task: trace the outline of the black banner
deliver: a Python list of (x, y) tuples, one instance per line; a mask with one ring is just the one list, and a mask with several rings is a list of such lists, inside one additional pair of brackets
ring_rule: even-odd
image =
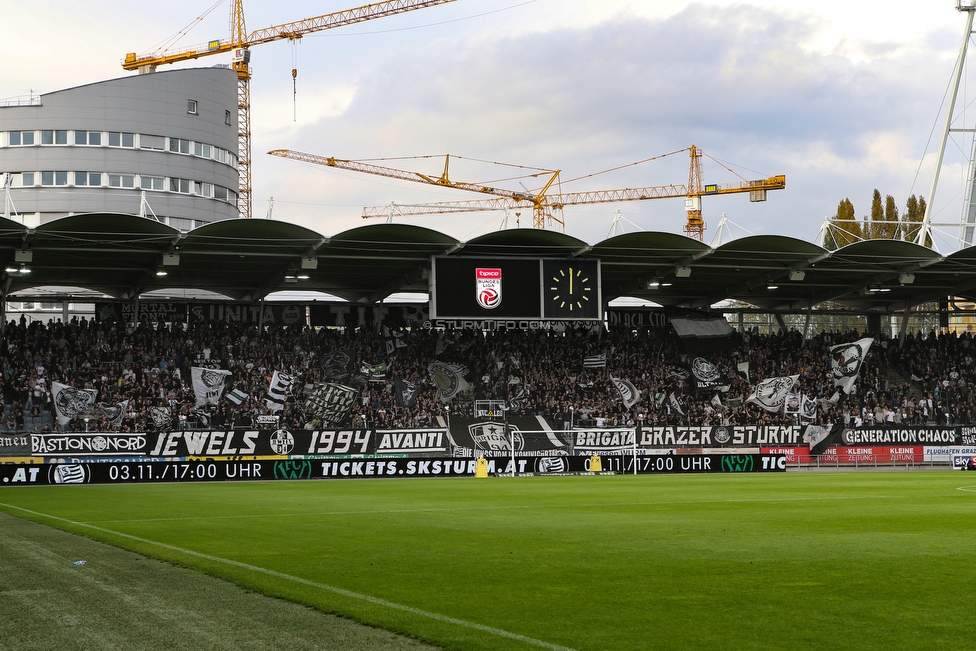
[[(39, 465), (0, 465), (0, 486), (127, 483), (190, 483), (225, 481), (434, 477), (474, 477), (478, 460), (446, 457), (430, 459), (326, 460), (295, 459), (285, 460), (193, 460), (164, 462), (154, 461), (114, 461), (102, 463), (58, 463)], [(640, 457), (601, 457), (602, 472), (634, 473), (635, 464), (639, 474), (786, 472), (786, 457), (782, 455), (656, 455)], [(590, 472), (595, 468), (591, 457), (549, 457), (515, 459), (487, 459), (488, 475), (510, 474), (513, 470), (518, 474), (560, 474)]]
[(31, 452), (31, 442), (29, 434), (12, 434), (0, 434), (0, 457), (19, 457), (30, 456)]
[(893, 426), (870, 428), (844, 429), (841, 435), (841, 444), (846, 445), (956, 445), (965, 444), (959, 430), (972, 428), (913, 426)]
[(804, 445), (803, 436), (804, 426), (737, 425), (733, 426), (664, 426), (639, 428), (638, 447), (656, 449), (723, 447), (793, 446)]
[(627, 309), (611, 308), (606, 310), (607, 322), (609, 328), (625, 328), (629, 329), (638, 328), (666, 328), (671, 326), (663, 308), (641, 308)]
[(314, 303), (308, 305), (311, 326), (346, 327), (364, 327), (374, 330), (382, 326), (403, 328), (408, 327), (420, 327), (430, 319), (427, 303), (407, 304), (394, 304), (358, 305), (346, 303)]
[(568, 455), (569, 447), (546, 422), (538, 417), (512, 417), (505, 422), (500, 420), (484, 419), (470, 419), (455, 416), (451, 418), (449, 433), (453, 444), (457, 449), (454, 454), (468, 456), (476, 453), (491, 456), (504, 456), (511, 453), (513, 441), (517, 456), (539, 456), (556, 452)]
[(149, 435), (128, 433), (74, 433), (66, 434), (55, 433), (51, 434), (30, 434), (30, 455), (37, 456), (126, 456), (142, 455), (146, 453)]
[(162, 302), (112, 302), (104, 301), (95, 303), (95, 321), (103, 322), (133, 323), (137, 322), (150, 323), (173, 322), (196, 324), (216, 322), (251, 324), (258, 324), (263, 315), (263, 325), (304, 325), (306, 321), (306, 305), (268, 302), (263, 304), (218, 303)]

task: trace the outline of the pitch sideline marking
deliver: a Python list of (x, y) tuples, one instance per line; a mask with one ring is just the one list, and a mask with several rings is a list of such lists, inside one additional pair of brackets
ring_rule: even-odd
[(278, 517), (311, 517), (330, 516), (451, 512), (567, 508), (599, 508), (623, 506), (689, 505), (747, 503), (771, 503), (813, 501), (848, 501), (854, 499), (894, 499), (905, 496), (881, 495), (873, 496), (819, 496), (755, 499), (733, 499), (681, 502), (661, 501), (601, 503), (563, 505), (520, 505), (428, 508), (414, 509), (392, 509), (282, 513), (248, 514), (209, 516), (198, 516), (163, 518), (130, 518), (126, 519), (90, 520), (104, 524), (209, 520)]
[(75, 521), (0, 502), (2, 506), (73, 525), (87, 528), (207, 560), (225, 564), (287, 580), (377, 605), (476, 630), (554, 651), (577, 651), (574, 649), (493, 627), (447, 616), (341, 588), (237, 561), (222, 558), (119, 532), (82, 522)]
[(976, 492), (976, 486), (965, 486), (961, 487), (957, 487), (956, 490), (966, 492)]

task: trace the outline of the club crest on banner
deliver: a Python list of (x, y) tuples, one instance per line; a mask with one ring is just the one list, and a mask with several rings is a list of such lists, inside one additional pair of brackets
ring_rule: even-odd
[(479, 306), (485, 309), (493, 309), (497, 307), (501, 304), (502, 297), (501, 268), (476, 268), (476, 299)]
[(509, 430), (506, 434), (504, 423), (489, 421), (476, 423), (469, 425), (469, 433), (477, 449), (496, 451), (507, 451), (512, 449), (512, 443), (514, 442), (515, 450), (523, 450), (525, 446), (524, 438), (519, 430), (510, 424)]
[(698, 357), (693, 360), (691, 370), (696, 379), (708, 383), (712, 383), (718, 380), (721, 374), (717, 367), (707, 360), (701, 357)]

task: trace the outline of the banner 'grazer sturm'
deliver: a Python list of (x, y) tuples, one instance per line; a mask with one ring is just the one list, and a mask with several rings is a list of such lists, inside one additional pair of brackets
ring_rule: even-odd
[[(444, 457), (422, 460), (397, 458), (361, 460), (214, 460), (83, 463), (59, 463), (39, 465), (9, 464), (0, 466), (0, 486), (127, 483), (188, 483), (227, 481), (439, 477), (474, 477), (478, 460)], [(786, 468), (786, 457), (782, 455), (743, 454), (739, 455), (690, 455), (635, 457), (609, 457), (602, 461), (602, 472), (629, 473), (646, 474), (783, 472)], [(590, 457), (539, 457), (516, 459), (487, 459), (488, 474), (558, 474), (591, 472), (592, 462)]]

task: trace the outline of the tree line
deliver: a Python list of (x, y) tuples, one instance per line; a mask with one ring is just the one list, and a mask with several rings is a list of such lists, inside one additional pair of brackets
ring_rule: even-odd
[[(835, 250), (857, 241), (875, 239), (892, 239), (910, 241), (916, 240), (926, 209), (925, 198), (911, 195), (907, 201), (905, 212), (901, 217), (894, 197), (887, 195), (883, 201), (879, 189), (874, 189), (870, 215), (865, 215), (861, 220), (857, 219), (854, 207), (849, 198), (845, 198), (839, 204), (835, 215), (831, 217), (824, 235), (823, 247), (829, 250)], [(931, 235), (926, 235), (924, 246), (932, 247)]]

